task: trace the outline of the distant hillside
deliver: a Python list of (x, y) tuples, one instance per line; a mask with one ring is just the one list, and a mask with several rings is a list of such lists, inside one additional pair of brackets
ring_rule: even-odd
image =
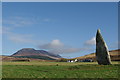
[[(81, 60), (88, 59), (93, 59), (91, 60), (96, 61), (96, 58), (95, 53), (93, 53), (83, 56), (70, 59), (68, 59), (62, 58), (58, 55), (55, 55), (46, 51), (41, 50), (37, 50), (29, 48), (30, 49), (26, 48), (28, 49), (25, 48), (23, 49), (22, 49), (13, 54), (14, 55), (8, 56), (0, 56), (0, 60), (2, 57), (2, 61), (10, 61), (19, 60), (23, 60), (38, 61), (57, 61), (55, 60), (60, 61), (62, 59), (64, 60), (65, 59), (65, 61), (68, 60), (77, 59)], [(120, 61), (120, 49), (116, 50), (113, 50), (109, 51), (110, 55), (112, 61)], [(41, 51), (37, 53), (36, 51)], [(40, 53), (43, 52), (45, 53)], [(51, 55), (53, 56), (50, 56)]]
[(2, 61), (38, 61), (42, 62), (45, 61), (43, 62), (48, 61), (55, 61), (53, 60), (45, 60), (41, 59), (29, 58), (20, 58), (8, 56), (1, 56), (2, 58), (1, 57)]
[[(116, 50), (113, 50), (109, 51), (110, 55), (112, 61), (120, 61), (120, 49)], [(91, 60), (96, 61), (96, 58), (95, 53), (92, 53), (84, 56), (73, 58), (74, 59), (81, 59), (79, 60), (88, 59), (93, 59)]]
[(43, 50), (36, 50), (32, 48), (24, 48), (18, 51), (12, 55), (11, 56), (11, 57), (20, 58), (31, 58), (38, 59), (49, 60), (53, 60), (61, 58), (61, 56), (56, 54), (51, 53)]

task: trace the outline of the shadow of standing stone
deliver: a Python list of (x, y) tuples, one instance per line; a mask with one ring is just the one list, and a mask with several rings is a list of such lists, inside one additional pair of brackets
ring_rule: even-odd
[(109, 53), (108, 48), (100, 32), (100, 29), (97, 30), (96, 39), (96, 57), (98, 64), (103, 65), (110, 65), (111, 63), (111, 61)]

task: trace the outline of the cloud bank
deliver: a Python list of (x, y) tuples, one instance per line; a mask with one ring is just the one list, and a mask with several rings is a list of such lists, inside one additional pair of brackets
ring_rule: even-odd
[(3, 35), (7, 37), (7, 39), (13, 42), (18, 43), (29, 43), (34, 44), (36, 41), (32, 39), (33, 35), (27, 34), (23, 34), (13, 33), (10, 28), (4, 27), (3, 26), (2, 33)]
[(83, 51), (91, 49), (89, 48), (75, 48), (68, 45), (63, 44), (60, 40), (56, 39), (54, 40), (53, 40), (49, 43), (41, 45), (39, 45), (40, 50), (41, 49), (45, 49), (49, 51), (50, 52), (54, 53), (55, 54), (59, 54), (72, 53), (80, 52)]
[(16, 28), (20, 28), (29, 27), (31, 25), (36, 23), (37, 22), (33, 19), (35, 18), (28, 19), (30, 18), (25, 17), (13, 16), (14, 17), (10, 17), (6, 19), (3, 19), (3, 24), (2, 31), (0, 31), (0, 34), (4, 34), (2, 35), (6, 36), (7, 39), (15, 43), (23, 43), (36, 44), (42, 41), (38, 40), (40, 41), (34, 39), (33, 37), (35, 37), (33, 35), (29, 34), (23, 34), (16, 32), (18, 33), (13, 32)]

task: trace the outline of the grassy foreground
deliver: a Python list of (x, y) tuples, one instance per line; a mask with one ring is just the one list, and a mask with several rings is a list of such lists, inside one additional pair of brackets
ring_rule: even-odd
[(113, 62), (113, 65), (99, 65), (95, 62), (81, 62), (75, 63), (59, 62), (3, 62), (2, 69), (2, 77), (5, 78), (118, 78), (118, 69), (120, 66), (120, 65), (116, 63), (118, 62)]

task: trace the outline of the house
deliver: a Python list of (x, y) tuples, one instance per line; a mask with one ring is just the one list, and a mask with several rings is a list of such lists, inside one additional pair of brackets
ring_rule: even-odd
[(66, 62), (78, 62), (78, 60), (76, 59), (74, 60), (69, 60)]

